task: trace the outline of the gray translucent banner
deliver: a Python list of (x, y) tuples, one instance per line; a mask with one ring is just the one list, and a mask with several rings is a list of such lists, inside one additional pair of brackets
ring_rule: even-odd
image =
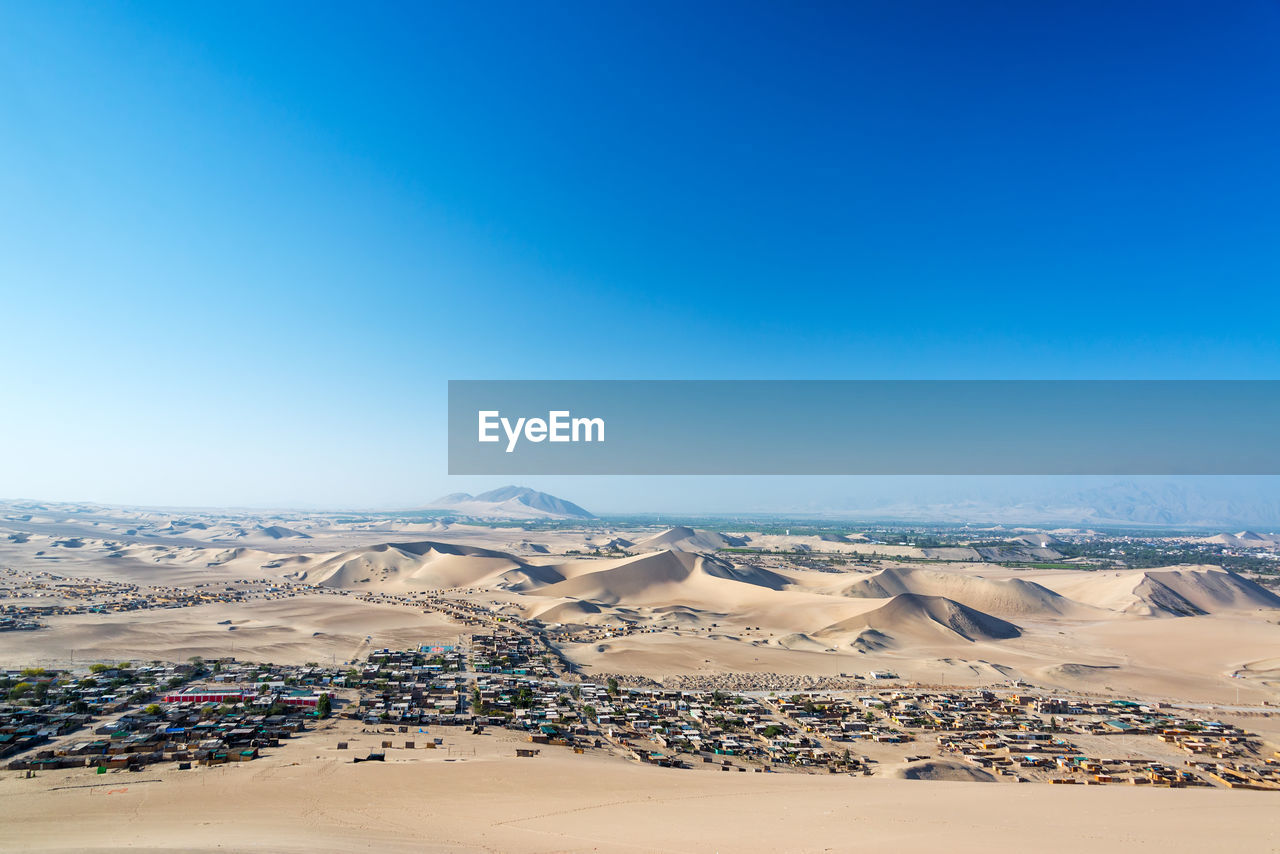
[(1051, 474), (1143, 475), (1280, 474), (1280, 381), (464, 381), (449, 382), (449, 472), (453, 475), (646, 475)]

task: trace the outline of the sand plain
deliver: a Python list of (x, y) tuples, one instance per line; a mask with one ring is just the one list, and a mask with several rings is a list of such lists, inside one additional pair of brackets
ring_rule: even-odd
[(1280, 815), (1273, 793), (1197, 789), (1177, 790), (943, 782), (877, 777), (691, 772), (627, 764), (606, 756), (576, 756), (554, 748), (533, 759), (514, 759), (515, 736), (447, 736), (447, 750), (388, 751), (388, 762), (355, 764), (333, 748), (339, 738), (351, 740), (353, 751), (378, 739), (345, 722), (290, 742), (259, 761), (185, 772), (158, 767), (99, 776), (82, 770), (46, 772), (33, 779), (0, 775), (0, 849), (43, 851), (237, 851), (628, 852), (799, 852), (937, 849), (940, 838), (953, 851), (1206, 851), (1229, 841), (1235, 851), (1268, 851), (1280, 846)]

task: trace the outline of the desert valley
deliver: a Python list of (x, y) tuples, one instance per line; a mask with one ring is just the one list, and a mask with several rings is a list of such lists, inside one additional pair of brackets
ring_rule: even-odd
[[(986, 819), (973, 844), (998, 831), (1046, 850), (1065, 839), (1043, 831), (1059, 799), (1085, 797), (1101, 817), (1143, 810), (1144, 837), (1188, 848), (1247, 813), (1258, 841), (1275, 839), (1280, 747), (1280, 537), (1256, 533), (855, 525), (815, 520), (668, 527), (651, 519), (600, 520), (571, 502), (512, 486), (479, 496), (451, 495), (420, 511), (379, 514), (183, 512), (15, 502), (0, 517), (0, 660), (6, 669), (4, 819), (30, 847), (52, 838), (34, 806), (42, 798), (112, 819), (118, 805), (142, 797), (164, 818), (115, 829), (143, 848), (206, 846), (167, 825), (194, 803), (235, 847), (286, 849), (282, 836), (260, 837), (244, 792), (301, 784), (345, 786), (357, 777), (370, 806), (352, 820), (318, 791), (288, 831), (304, 841), (340, 831), (375, 845), (462, 850), (788, 849), (780, 830), (733, 818), (769, 802), (817, 827), (795, 850), (817, 849), (864, 821), (868, 839), (911, 840), (889, 820), (901, 798), (936, 797), (941, 811), (987, 810), (971, 783), (1017, 783), (1018, 819)], [(718, 837), (674, 840), (657, 828), (620, 834), (609, 817), (634, 787), (662, 799), (714, 798), (734, 805), (709, 821)], [(409, 832), (389, 832), (407, 786), (450, 812)], [(452, 803), (488, 774), (529, 793), (525, 799)], [(1177, 807), (1190, 799), (1231, 801), (1190, 829)], [(285, 742), (254, 712), (301, 717)], [(570, 832), (548, 818), (564, 808), (591, 813)], [(373, 771), (337, 751), (338, 741), (383, 762)], [(856, 801), (875, 814), (837, 819)], [(1092, 784), (1075, 795), (1042, 783)], [(226, 759), (246, 744), (247, 767)], [(702, 774), (706, 770), (755, 772), (748, 777)]]

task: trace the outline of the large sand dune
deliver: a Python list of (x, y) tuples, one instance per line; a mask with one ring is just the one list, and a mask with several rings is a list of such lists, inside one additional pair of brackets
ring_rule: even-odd
[(923, 595), (915, 593), (903, 593), (893, 597), (888, 603), (874, 610), (831, 625), (816, 633), (815, 637), (834, 640), (839, 639), (853, 640), (868, 629), (899, 642), (911, 641), (934, 642), (941, 640), (989, 641), (1016, 638), (1022, 634), (1018, 626), (945, 597)]
[(1273, 548), (1280, 545), (1280, 534), (1272, 533), (1265, 534), (1247, 530), (1239, 532), (1219, 534), (1212, 537), (1202, 539), (1201, 542), (1224, 545), (1236, 548)]
[(1043, 617), (1079, 613), (1082, 609), (1075, 603), (1039, 584), (1017, 578), (990, 578), (971, 573), (949, 572), (918, 568), (890, 567), (853, 583), (840, 591), (842, 595), (857, 598), (888, 598), (907, 593), (947, 598), (991, 614), (1018, 616), (1030, 615)]
[[(524, 570), (524, 565), (509, 554), (478, 547), (427, 541), (415, 543), (388, 543), (336, 555), (315, 566), (292, 574), (291, 579), (322, 587), (345, 588), (368, 584), (374, 589), (435, 588), (469, 587), (514, 570)], [(508, 577), (512, 581), (525, 580)]]
[(711, 552), (724, 548), (742, 546), (748, 542), (749, 538), (741, 536), (733, 536), (711, 531), (699, 530), (685, 526), (677, 526), (661, 533), (635, 542), (631, 547), (635, 550), (644, 552), (669, 549), (678, 551)]
[[(777, 591), (786, 586), (787, 580), (776, 573), (761, 569), (737, 566), (711, 556), (669, 550), (627, 558), (591, 562), (588, 570), (560, 582), (531, 591), (538, 595), (576, 598), (607, 604), (660, 604), (715, 600), (719, 594), (732, 595), (726, 585), (745, 585), (759, 591)], [(581, 571), (583, 564), (574, 565)], [(742, 590), (732, 591), (741, 596)]]
[(1042, 580), (1062, 594), (1078, 601), (1109, 610), (1143, 616), (1191, 616), (1236, 611), (1280, 608), (1280, 597), (1254, 582), (1217, 567), (1195, 566), (1163, 570), (1128, 570), (1060, 575)]

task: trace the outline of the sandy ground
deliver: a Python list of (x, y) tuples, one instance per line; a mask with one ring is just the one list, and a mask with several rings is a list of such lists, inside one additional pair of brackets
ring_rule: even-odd
[[(208, 519), (208, 527), (175, 526), (165, 514), (113, 515), (89, 511), (5, 522), (32, 535), (0, 538), (0, 564), (24, 571), (156, 585), (235, 584), (288, 587), (289, 572), (353, 591), (127, 613), (46, 618), (44, 630), (0, 634), (0, 666), (56, 665), (110, 658), (184, 660), (195, 654), (287, 663), (349, 661), (374, 648), (452, 642), (468, 632), (441, 616), (398, 605), (360, 602), (354, 592), (453, 588), (448, 595), (486, 606), (505, 602), (514, 614), (579, 614), (582, 640), (564, 647), (587, 673), (821, 676), (889, 669), (919, 682), (958, 685), (1001, 684), (1018, 677), (1040, 685), (1210, 704), (1280, 699), (1280, 611), (1262, 594), (1201, 566), (1150, 577), (1140, 572), (1027, 571), (976, 564), (904, 565), (885, 575), (864, 567), (825, 573), (789, 563), (697, 558), (679, 549), (706, 536), (667, 536), (669, 551), (591, 561), (569, 556), (606, 533), (552, 532), (532, 543), (521, 530), (434, 524), (340, 528), (312, 518)], [(1228, 844), (1240, 851), (1280, 851), (1280, 801), (1270, 792), (936, 782), (899, 779), (887, 765), (875, 777), (668, 770), (545, 746), (535, 759), (515, 759), (518, 736), (502, 732), (473, 736), (456, 732), (382, 736), (351, 722), (332, 722), (254, 762), (180, 772), (171, 762), (136, 772), (0, 772), (0, 850), (617, 852), (936, 851), (943, 840), (951, 851), (1204, 851)], [(475, 556), (450, 547), (402, 551), (376, 544), (428, 540), (511, 552), (510, 556)], [(394, 742), (386, 763), (351, 763), (386, 737)], [(622, 617), (652, 631), (592, 639)], [(1201, 617), (1173, 617), (1168, 602), (1184, 600), (1212, 613)], [(441, 750), (403, 750), (403, 741), (444, 737)], [(1275, 738), (1276, 722), (1251, 716), (1241, 723)], [(983, 633), (1001, 620), (1019, 626), (1016, 638)], [(870, 624), (890, 638), (883, 646), (861, 643)], [(952, 626), (950, 601), (973, 609)], [(279, 539), (257, 526), (275, 521), (287, 530)]]
[(196, 654), (208, 658), (231, 656), (245, 660), (287, 664), (347, 662), (378, 648), (408, 648), (423, 643), (455, 643), (462, 628), (441, 615), (401, 606), (363, 602), (351, 597), (328, 595), (298, 595), (290, 598), (96, 615), (77, 615), (45, 618), (49, 628), (34, 632), (10, 632), (0, 635), (0, 666), (55, 665), (108, 659), (185, 661)]
[[(180, 851), (741, 852), (772, 851), (937, 850), (941, 838), (953, 851), (1205, 851), (1229, 841), (1234, 850), (1265, 851), (1280, 847), (1280, 813), (1273, 793), (1214, 790), (1154, 790), (1138, 788), (923, 782), (879, 777), (722, 773), (661, 769), (548, 747), (535, 759), (514, 759), (515, 735), (464, 736), (444, 728), (442, 750), (388, 750), (388, 762), (352, 764), (350, 758), (390, 737), (399, 746), (406, 737), (362, 733), (347, 721), (290, 742), (259, 761), (182, 772), (166, 766), (102, 775), (64, 769), (26, 780), (14, 771), (0, 775), (0, 849), (59, 851)], [(336, 751), (338, 738), (352, 740), (352, 751)]]

